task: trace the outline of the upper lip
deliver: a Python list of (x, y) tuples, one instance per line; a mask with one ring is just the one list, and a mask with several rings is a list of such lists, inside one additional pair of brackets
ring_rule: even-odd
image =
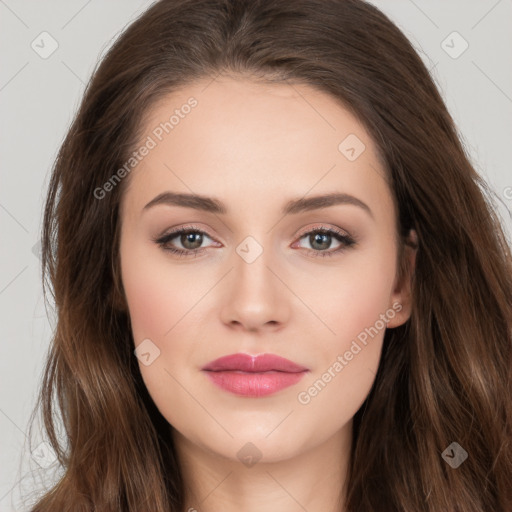
[(261, 354), (254, 356), (243, 353), (237, 353), (218, 358), (205, 365), (201, 370), (212, 371), (236, 371), (253, 372), (278, 371), (293, 373), (303, 372), (308, 369), (282, 357), (272, 354)]

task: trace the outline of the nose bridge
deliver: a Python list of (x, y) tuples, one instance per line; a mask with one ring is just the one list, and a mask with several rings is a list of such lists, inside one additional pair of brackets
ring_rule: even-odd
[(269, 236), (260, 242), (254, 236), (248, 236), (235, 247), (233, 255), (233, 274), (228, 297), (223, 314), (226, 323), (235, 321), (252, 330), (263, 326), (268, 323), (281, 323), (285, 320), (286, 302), (284, 286), (275, 275), (276, 257), (272, 249)]
[(235, 278), (237, 282), (237, 287), (245, 293), (254, 294), (271, 291), (275, 284), (273, 281), (275, 278), (268, 268), (272, 266), (273, 255), (269, 236), (263, 240), (261, 236), (258, 241), (254, 236), (249, 235), (239, 243), (235, 250), (234, 260), (235, 270)]

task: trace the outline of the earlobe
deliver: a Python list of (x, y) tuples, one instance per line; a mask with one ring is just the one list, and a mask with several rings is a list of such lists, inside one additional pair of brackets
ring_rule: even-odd
[(395, 315), (387, 324), (387, 328), (392, 328), (397, 327), (405, 323), (410, 317), (412, 309), (413, 296), (412, 295), (412, 285), (416, 262), (416, 257), (418, 249), (418, 238), (415, 230), (411, 229), (407, 238), (404, 242), (403, 253), (404, 263), (405, 267), (401, 277), (395, 284), (389, 307), (396, 311)]

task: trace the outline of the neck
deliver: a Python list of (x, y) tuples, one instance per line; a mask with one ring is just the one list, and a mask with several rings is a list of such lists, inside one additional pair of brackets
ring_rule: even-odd
[(256, 512), (262, 510), (269, 512), (294, 512), (306, 510), (310, 512), (344, 511), (344, 499), (346, 492), (346, 480), (351, 449), (352, 435), (352, 421), (332, 437), (306, 452), (300, 452), (291, 458), (266, 462), (265, 453), (258, 462), (252, 464), (249, 457), (243, 464), (236, 455), (243, 442), (233, 450), (234, 458), (229, 458), (209, 450), (190, 441), (174, 429), (171, 429), (173, 438), (178, 454), (185, 487), (185, 511), (215, 512), (219, 510), (226, 512)]

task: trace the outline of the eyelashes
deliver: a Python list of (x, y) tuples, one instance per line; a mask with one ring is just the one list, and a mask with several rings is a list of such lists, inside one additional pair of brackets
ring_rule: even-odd
[[(196, 257), (210, 247), (201, 247), (187, 248), (186, 245), (188, 244), (201, 246), (206, 238), (212, 239), (207, 233), (192, 226), (187, 226), (176, 229), (164, 235), (153, 240), (161, 249), (168, 253), (182, 257)], [(330, 240), (334, 239), (339, 243), (339, 247), (334, 250), (302, 248), (313, 257), (329, 257), (341, 253), (357, 244), (356, 240), (351, 236), (347, 234), (330, 227), (321, 226), (302, 233), (298, 239), (299, 242), (305, 238), (307, 239), (311, 246), (319, 244), (321, 245), (328, 241), (327, 245), (331, 245)], [(177, 247), (170, 242), (179, 237), (179, 242), (184, 248)]]

